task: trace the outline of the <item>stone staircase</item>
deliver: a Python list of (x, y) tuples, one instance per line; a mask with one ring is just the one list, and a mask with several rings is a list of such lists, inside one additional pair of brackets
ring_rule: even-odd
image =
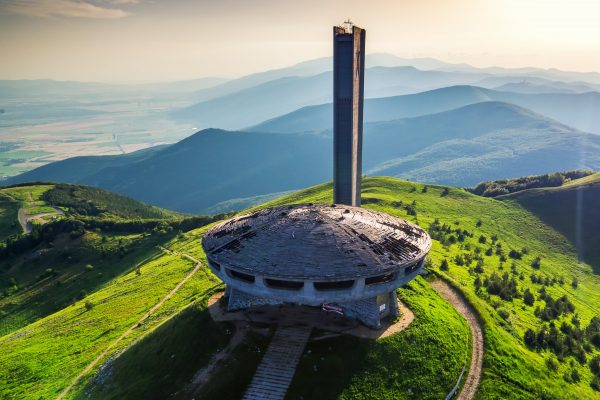
[(259, 365), (247, 390), (243, 398), (245, 400), (283, 400), (294, 375), (297, 366), (311, 332), (312, 327), (304, 326), (282, 326), (277, 329), (269, 346)]

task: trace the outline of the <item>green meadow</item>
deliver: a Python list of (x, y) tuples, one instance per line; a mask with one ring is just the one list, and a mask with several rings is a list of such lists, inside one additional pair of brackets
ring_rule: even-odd
[[(131, 327), (135, 328), (72, 388), (66, 398), (177, 398), (189, 380), (229, 340), (233, 327), (211, 321), (206, 309), (206, 299), (223, 285), (204, 266), (141, 325), (135, 323), (193, 270), (194, 264), (185, 254), (202, 261), (201, 236), (211, 225), (183, 232), (163, 227), (148, 232), (112, 230), (110, 225), (92, 224), (76, 235), (62, 233), (22, 253), (6, 256), (0, 263), (0, 391), (0, 399), (56, 398), (88, 364)], [(428, 269), (436, 276), (458, 288), (476, 309), (484, 325), (485, 355), (478, 399), (594, 399), (599, 394), (590, 386), (594, 378), (589, 363), (600, 351), (586, 339), (570, 353), (557, 354), (549, 348), (534, 348), (524, 342), (526, 332), (548, 324), (583, 332), (594, 316), (600, 316), (600, 278), (588, 264), (579, 261), (572, 239), (534, 208), (514, 199), (483, 198), (460, 189), (418, 184), (391, 178), (365, 178), (363, 185), (363, 206), (415, 221), (434, 236)], [(369, 341), (345, 336), (313, 342), (308, 345), (288, 394), (289, 399), (312, 398), (318, 393), (323, 399), (386, 398), (442, 398), (451, 389), (470, 355), (465, 349), (469, 336), (465, 320), (427, 284), (427, 280), (420, 277), (399, 291), (399, 295), (413, 311), (416, 319), (405, 331), (384, 339)], [(238, 398), (250, 380), (270, 337), (249, 334), (196, 398)], [(260, 206), (331, 201), (331, 183), (300, 191)], [(14, 200), (24, 201), (32, 191), (39, 200), (49, 188), (11, 189)], [(570, 306), (553, 316), (547, 303), (564, 297)], [(14, 201), (0, 203), (5, 216), (14, 213)], [(139, 206), (130, 204), (120, 209), (129, 214)], [(167, 221), (178, 217), (163, 213)], [(103, 217), (85, 216), (84, 221)], [(154, 209), (142, 212), (149, 217)]]

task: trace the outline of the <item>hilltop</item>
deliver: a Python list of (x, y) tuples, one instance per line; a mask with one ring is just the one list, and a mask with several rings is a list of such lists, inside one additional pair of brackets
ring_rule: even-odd
[[(331, 132), (312, 134), (237, 132), (209, 129), (197, 133), (173, 145), (121, 156), (75, 158), (50, 164), (10, 179), (9, 183), (32, 181), (70, 182), (98, 186), (158, 206), (183, 212), (220, 212), (252, 205), (263, 196), (294, 190), (331, 179), (330, 170), (332, 155)], [(514, 105), (500, 102), (482, 102), (447, 111), (416, 117), (365, 124), (363, 166), (368, 175), (391, 175), (419, 181), (470, 187), (480, 181), (585, 167), (600, 170), (600, 136), (583, 133), (543, 116)]]
[(600, 232), (598, 228), (600, 219), (600, 173), (596, 173), (589, 176), (570, 181), (559, 187), (537, 188), (525, 190), (498, 197), (504, 201), (516, 202), (531, 213), (539, 218), (546, 224), (562, 234), (578, 249), (578, 258), (582, 261), (592, 265), (596, 273), (600, 273)]
[[(93, 359), (102, 354), (100, 361), (71, 391), (68, 398), (165, 398), (173, 395), (185, 398), (184, 389), (196, 372), (207, 365), (212, 355), (227, 344), (235, 327), (213, 322), (208, 315), (206, 300), (220, 285), (207, 268), (193, 269), (194, 260), (204, 260), (200, 243), (205, 227), (182, 233), (155, 230), (150, 234), (83, 227), (81, 235), (64, 235), (53, 240), (38, 260), (24, 264), (38, 249), (0, 260), (0, 276), (8, 286), (0, 303), (3, 327), (0, 381), (0, 394), (6, 398), (56, 397)], [(428, 270), (457, 286), (481, 316), (485, 330), (484, 368), (479, 398), (552, 399), (592, 399), (598, 395), (590, 386), (594, 376), (587, 362), (600, 354), (590, 338), (594, 333), (593, 317), (600, 315), (600, 279), (587, 264), (578, 262), (574, 245), (561, 233), (514, 200), (481, 197), (461, 189), (412, 183), (392, 178), (366, 178), (363, 183), (364, 206), (414, 221), (429, 230), (434, 242)], [(440, 398), (452, 388), (465, 361), (464, 338), (468, 331), (463, 320), (420, 278), (398, 293), (413, 310), (416, 321), (404, 332), (375, 342), (344, 337), (325, 339), (310, 343), (289, 392), (295, 397), (314, 395), (312, 382), (327, 382), (321, 398), (384, 398)], [(247, 334), (232, 356), (200, 392), (198, 398), (236, 398), (245, 389), (272, 332), (262, 327)], [(526, 333), (550, 324), (568, 327), (558, 333), (560, 344), (577, 325), (586, 334), (568, 349), (539, 348), (526, 340)], [(331, 182), (300, 191), (260, 206), (313, 202), (331, 203)], [(136, 322), (180, 282), (182, 287), (143, 323)], [(594, 209), (585, 207), (583, 218), (599, 223)], [(563, 296), (568, 307), (554, 315), (552, 309)], [(135, 328), (113, 348), (107, 348), (129, 328)], [(597, 176), (584, 177), (595, 187)], [(390, 375), (389, 368), (403, 372)], [(548, 196), (548, 203), (559, 197)]]

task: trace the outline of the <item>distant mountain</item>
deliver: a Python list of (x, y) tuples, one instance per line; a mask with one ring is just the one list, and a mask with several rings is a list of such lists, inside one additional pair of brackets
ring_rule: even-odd
[(578, 249), (580, 259), (593, 266), (596, 273), (600, 273), (600, 232), (597, 227), (600, 219), (600, 173), (572, 181), (556, 188), (544, 188), (530, 189), (499, 197), (499, 199), (517, 202), (531, 213), (536, 215), (546, 224), (561, 233), (570, 240), (574, 247)]
[(494, 88), (494, 90), (511, 92), (518, 93), (529, 94), (552, 93), (581, 93), (582, 91), (575, 90), (568, 87), (564, 87), (552, 85), (538, 84), (533, 83), (526, 81), (521, 82), (513, 82), (504, 84)]
[[(332, 73), (328, 71), (317, 75), (307, 76), (289, 76), (273, 80), (223, 96), (189, 106), (171, 113), (175, 120), (192, 123), (199, 127), (217, 127), (227, 129), (241, 129), (302, 107), (327, 102), (333, 97)], [(381, 97), (415, 92), (452, 85), (473, 83), (487, 76), (480, 74), (443, 72), (439, 71), (424, 71), (408, 66), (400, 67), (369, 67), (366, 72), (365, 97)], [(230, 82), (225, 85), (234, 84)]]
[[(466, 105), (484, 101), (498, 101), (510, 103), (523, 107), (584, 131), (600, 134), (600, 93), (596, 92), (580, 93), (563, 93), (525, 94), (499, 91), (470, 86), (454, 86), (415, 94), (374, 99), (366, 99), (365, 104), (365, 121), (380, 121), (428, 114), (452, 109)], [(277, 117), (252, 127), (247, 130), (265, 132), (317, 132), (327, 129), (332, 126), (332, 104), (323, 104), (300, 109), (288, 114)]]
[[(256, 197), (304, 187), (331, 179), (332, 159), (332, 140), (330, 130), (320, 134), (277, 134), (226, 131), (209, 129), (200, 132), (176, 144), (139, 154), (104, 157), (80, 157), (50, 164), (10, 179), (9, 183), (37, 180), (64, 181), (94, 185), (162, 207), (185, 212), (217, 212), (231, 208), (231, 203), (241, 208), (256, 201)], [(429, 182), (472, 186), (480, 181), (580, 168), (600, 169), (600, 136), (586, 134), (514, 105), (496, 102), (484, 102), (437, 114), (366, 124), (364, 142), (364, 172), (370, 175), (391, 175)]]
[(370, 175), (386, 175), (402, 177), (418, 181), (468, 186), (482, 181), (582, 168), (598, 169), (600, 165), (600, 136), (583, 133), (525, 109), (510, 104), (498, 102), (484, 102), (437, 114), (386, 122), (368, 123), (365, 129), (370, 134), (365, 140), (366, 159), (364, 164), (366, 173)]
[[(317, 75), (332, 70), (333, 61), (331, 57), (324, 57), (310, 60), (309, 60), (287, 67), (269, 70), (244, 76), (237, 78), (211, 88), (197, 91), (194, 96), (195, 100), (200, 102), (224, 96), (262, 84), (271, 81), (283, 78), (296, 77), (305, 77)], [(388, 53), (371, 53), (366, 56), (365, 64), (367, 68), (379, 66), (383, 67), (412, 66), (422, 69), (434, 69), (448, 64), (432, 59), (404, 59)]]
[(225, 82), (226, 78), (210, 77), (181, 81), (150, 83), (130, 83), (126, 84), (68, 81), (60, 81), (47, 79), (29, 80), (0, 80), (0, 99), (24, 99), (50, 97), (57, 97), (61, 99), (70, 99), (79, 98), (95, 94), (102, 94), (114, 96), (121, 94), (126, 94), (172, 93), (191, 92), (211, 87)]

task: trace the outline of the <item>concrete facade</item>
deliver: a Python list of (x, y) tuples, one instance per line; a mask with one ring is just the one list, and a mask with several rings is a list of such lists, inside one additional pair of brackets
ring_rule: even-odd
[(231, 311), (267, 305), (294, 304), (318, 307), (353, 318), (374, 329), (380, 329), (382, 318), (399, 316), (396, 290), (414, 278), (423, 268), (425, 258), (431, 247), (431, 239), (423, 229), (405, 220), (371, 210), (360, 208), (361, 196), (365, 31), (347, 21), (345, 27), (333, 27), (334, 51), (334, 204), (296, 204), (261, 210), (245, 215), (238, 216), (217, 225), (205, 234), (202, 243), (211, 271), (226, 284), (227, 310)]
[(410, 222), (368, 209), (340, 205), (300, 204), (261, 210), (254, 213), (235, 217), (216, 226), (206, 233), (202, 243), (211, 271), (227, 285), (228, 311), (266, 305), (295, 304), (320, 307), (325, 304), (337, 307), (336, 311), (376, 329), (380, 327), (380, 320), (388, 316), (397, 317), (396, 289), (413, 279), (423, 269), (425, 257), (431, 246), (431, 240), (425, 231)]
[(334, 135), (334, 178), (334, 203), (355, 206), (360, 206), (361, 196), (363, 116), (365, 45), (365, 30), (355, 26), (350, 25), (346, 27), (333, 27), (334, 54), (333, 69), (333, 85), (334, 97), (333, 101), (334, 123), (333, 129)]

